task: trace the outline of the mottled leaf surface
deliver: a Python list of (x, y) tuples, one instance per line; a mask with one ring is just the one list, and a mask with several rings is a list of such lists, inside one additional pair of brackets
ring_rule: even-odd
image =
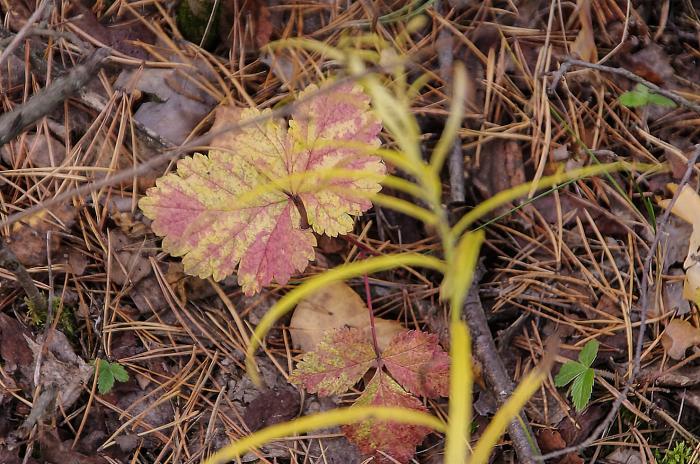
[[(304, 386), (307, 391), (324, 396), (343, 393), (356, 385), (371, 368), (376, 370), (355, 404), (367, 406), (377, 405), (402, 407), (419, 410), (426, 410), (416, 396), (436, 397), (447, 396), (449, 379), (449, 357), (439, 345), (435, 335), (417, 331), (403, 331), (396, 334), (377, 360), (369, 331), (355, 328), (343, 328), (328, 333), (314, 351), (306, 353), (290, 378), (293, 383)], [(377, 462), (409, 462), (417, 447), (429, 432), (428, 428), (377, 420), (368, 420), (342, 428), (344, 432), (365, 454), (374, 454)], [(382, 453), (389, 455), (394, 461), (385, 457)]]
[[(153, 220), (152, 230), (163, 238), (163, 249), (175, 256), (182, 256), (185, 272), (204, 278), (211, 276), (218, 281), (237, 271), (239, 283), (248, 296), (274, 281), (284, 285), (293, 274), (304, 270), (314, 255), (315, 238), (311, 230), (333, 236), (350, 232), (354, 219), (372, 206), (368, 196), (381, 190), (376, 177), (368, 174), (384, 175), (385, 167), (379, 158), (367, 155), (367, 150), (357, 146), (378, 146), (381, 125), (369, 108), (369, 99), (356, 85), (344, 84), (331, 91), (320, 91), (312, 85), (302, 93), (289, 123), (269, 117), (270, 110), (222, 108), (217, 112), (213, 133), (238, 122), (253, 121), (236, 131), (225, 132), (211, 140), (213, 148), (206, 157), (200, 154), (178, 161), (176, 173), (162, 177), (139, 203), (145, 215)], [(364, 175), (338, 175), (337, 170), (364, 171)]]
[(345, 328), (329, 332), (319, 344), (315, 351), (308, 352), (297, 366), (290, 379), (292, 383), (303, 386), (309, 393), (316, 393), (325, 396), (342, 393), (353, 387), (371, 367), (376, 366), (376, 355), (367, 333), (358, 329), (350, 328)]
[(385, 365), (392, 376), (396, 380), (407, 390), (415, 395), (432, 398), (449, 395), (449, 358), (447, 354), (438, 344), (438, 339), (436, 335), (418, 331), (406, 331), (396, 335), (382, 355)]
[[(363, 453), (375, 455), (376, 462), (383, 463), (389, 463), (393, 462), (377, 450), (384, 452), (396, 461), (407, 464), (415, 454), (416, 448), (430, 431), (430, 429), (420, 426), (369, 419), (361, 422), (349, 425), (343, 427), (343, 431), (350, 440), (357, 444)], [(395, 381), (383, 372), (378, 371), (367, 385), (364, 391), (355, 404), (362, 406), (386, 406), (408, 408), (422, 411), (426, 410), (422, 403), (406, 391)]]

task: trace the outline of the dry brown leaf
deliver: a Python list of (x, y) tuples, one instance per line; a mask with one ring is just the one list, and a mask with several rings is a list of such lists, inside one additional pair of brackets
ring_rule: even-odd
[[(8, 245), (15, 254), (20, 262), (27, 267), (47, 265), (47, 235), (49, 231), (56, 232), (70, 228), (74, 222), (76, 210), (72, 205), (65, 204), (50, 210), (44, 210), (23, 222), (17, 222), (12, 225)], [(56, 233), (52, 233), (48, 246), (52, 254), (52, 259), (56, 260), (62, 237)]]
[(571, 49), (573, 55), (578, 56), (583, 60), (591, 62), (597, 61), (597, 52), (593, 30), (591, 14), (591, 0), (579, 0), (577, 3), (580, 25), (580, 30)]
[(113, 254), (111, 273), (111, 280), (120, 286), (128, 283), (135, 284), (152, 273), (152, 268), (148, 256), (152, 254), (152, 250), (145, 249), (143, 241), (134, 241), (118, 230), (110, 230), (111, 246)]
[[(698, 258), (700, 250), (700, 196), (689, 185), (684, 185), (672, 209), (672, 213), (679, 217), (693, 226), (693, 230), (690, 237), (689, 242), (688, 252), (685, 260), (683, 266), (686, 272), (683, 289), (683, 297), (700, 305), (700, 262)], [(662, 207), (667, 208), (670, 204), (671, 199), (662, 199), (657, 201)], [(675, 195), (678, 187), (676, 184), (669, 184), (668, 187)]]
[(612, 464), (642, 464), (648, 461), (642, 459), (639, 450), (631, 448), (617, 448), (610, 454), (605, 458), (605, 462)]
[(61, 165), (65, 158), (66, 151), (66, 147), (52, 136), (34, 134), (30, 134), (25, 137), (21, 137), (1, 148), (0, 153), (3, 161), (10, 166), (17, 167), (31, 166), (32, 167), (53, 167)]
[[(517, 141), (497, 139), (484, 145), (479, 161), (478, 170), (474, 173), (473, 181), (480, 194), (485, 198), (489, 198), (502, 191), (524, 183), (527, 179), (525, 171), (523, 155), (521, 146)], [(496, 215), (506, 211), (511, 207), (506, 205), (496, 210)]]
[(684, 358), (686, 350), (690, 347), (694, 345), (700, 344), (700, 329), (693, 326), (687, 321), (679, 319), (675, 319), (670, 321), (665, 330), (661, 340), (663, 346), (665, 350), (672, 359), (677, 360)]
[(83, 361), (74, 351), (69, 341), (62, 332), (55, 330), (50, 332), (45, 347), (41, 339), (35, 341), (25, 335), (24, 340), (33, 353), (34, 363), (22, 367), (22, 372), (25, 378), (32, 380), (32, 384), (37, 361), (42, 357), (40, 369), (40, 382), (44, 385), (52, 384), (57, 388), (62, 407), (66, 410), (75, 403), (83, 392), (83, 388), (92, 376), (94, 368)]
[[(290, 323), (290, 330), (294, 345), (304, 352), (312, 351), (327, 331), (344, 327), (366, 328), (370, 326), (368, 309), (361, 297), (345, 283), (340, 282), (328, 286), (304, 299), (297, 305)], [(400, 323), (380, 318), (375, 318), (375, 323), (379, 348), (384, 350), (395, 334), (405, 330)]]
[[(136, 95), (151, 96), (143, 99), (134, 115), (135, 119), (164, 138), (175, 144), (181, 144), (216, 104), (216, 100), (198, 83), (210, 80), (207, 63), (201, 59), (187, 63), (198, 71), (185, 72), (178, 68), (151, 68), (135, 70), (124, 70), (117, 79), (115, 87)], [(176, 56), (167, 57), (175, 62), (181, 62), (183, 58)]]

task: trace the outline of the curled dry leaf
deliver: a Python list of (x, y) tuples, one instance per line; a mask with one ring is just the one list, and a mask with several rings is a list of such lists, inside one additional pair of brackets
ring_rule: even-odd
[[(163, 238), (163, 249), (175, 256), (183, 256), (184, 272), (204, 278), (211, 276), (218, 281), (237, 271), (239, 283), (248, 296), (274, 281), (284, 285), (294, 273), (304, 270), (314, 256), (315, 232), (333, 236), (346, 233), (352, 229), (355, 218), (371, 207), (370, 196), (380, 190), (379, 180), (386, 170), (379, 158), (367, 154), (368, 148), (378, 146), (381, 124), (369, 109), (369, 98), (357, 86), (346, 84), (320, 94), (316, 86), (309, 86), (301, 95), (288, 124), (273, 118), (270, 110), (220, 108), (213, 131), (220, 131), (223, 125), (254, 119), (258, 122), (216, 136), (211, 144), (221, 149), (211, 150), (207, 156), (199, 154), (178, 161), (177, 173), (162, 177), (140, 202), (144, 214), (153, 220), (152, 229)], [(353, 142), (365, 147), (349, 146)], [(329, 170), (344, 170), (341, 174)]]
[[(700, 262), (698, 259), (700, 251), (700, 197), (690, 186), (684, 185), (673, 207), (672, 212), (679, 217), (693, 226), (693, 230), (689, 240), (689, 246), (687, 255), (683, 265), (686, 274), (683, 291), (683, 297), (700, 305)], [(664, 208), (668, 208), (670, 201), (669, 199), (659, 200), (659, 204)], [(669, 184), (668, 187), (674, 194), (677, 188), (677, 184)]]
[[(205, 83), (211, 79), (207, 63), (202, 59), (191, 59), (187, 63), (187, 72), (180, 68), (151, 68), (122, 71), (114, 86), (136, 95), (144, 95), (151, 98), (144, 98), (134, 115), (135, 119), (161, 136), (175, 144), (182, 144), (202, 120), (216, 106), (216, 99), (205, 90)], [(173, 54), (167, 57), (173, 62), (183, 62), (183, 57)]]
[[(369, 327), (370, 323), (368, 309), (361, 297), (350, 287), (341, 281), (327, 286), (304, 299), (298, 303), (291, 320), (289, 328), (294, 346), (300, 348), (305, 353), (316, 349), (324, 336), (329, 330), (345, 327), (364, 328)], [(399, 322), (375, 317), (375, 322), (378, 344), (381, 349), (386, 349), (394, 336), (400, 332), (405, 330)]]
[(679, 319), (675, 319), (670, 321), (665, 330), (661, 341), (663, 346), (669, 357), (675, 360), (679, 360), (683, 358), (687, 349), (692, 346), (700, 344), (700, 329), (693, 326), (687, 321)]

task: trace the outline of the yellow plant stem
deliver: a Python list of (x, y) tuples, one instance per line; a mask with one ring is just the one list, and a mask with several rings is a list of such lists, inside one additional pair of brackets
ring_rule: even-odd
[(463, 464), (469, 451), (469, 443), (471, 420), (472, 386), (471, 342), (466, 324), (462, 321), (450, 323), (450, 355), (451, 359), (450, 376), (449, 417), (445, 449), (444, 464)]
[(248, 451), (280, 438), (301, 434), (317, 429), (349, 424), (370, 419), (374, 419), (425, 426), (444, 433), (446, 429), (445, 424), (436, 417), (427, 413), (411, 409), (403, 408), (374, 406), (368, 407), (357, 406), (353, 407), (342, 408), (298, 418), (291, 421), (271, 426), (247, 436), (223, 448), (205, 460), (202, 464), (222, 464), (238, 458)]
[(634, 166), (624, 162), (616, 162), (608, 164), (590, 166), (565, 172), (543, 177), (540, 180), (522, 184), (507, 190), (502, 191), (496, 194), (492, 197), (482, 202), (469, 212), (462, 217), (452, 229), (452, 236), (458, 237), (472, 224), (482, 217), (495, 209), (519, 198), (527, 194), (533, 188), (538, 189), (548, 187), (571, 180), (594, 176), (630, 168)]
[(341, 281), (360, 276), (404, 266), (422, 267), (435, 270), (441, 273), (445, 272), (445, 262), (435, 257), (414, 253), (400, 254), (368, 258), (364, 260), (342, 265), (326, 271), (311, 278), (285, 295), (271, 308), (265, 314), (256, 328), (246, 354), (246, 365), (249, 376), (258, 385), (262, 385), (254, 361), (254, 355), (263, 340), (276, 321), (292, 309), (300, 300), (332, 283)]

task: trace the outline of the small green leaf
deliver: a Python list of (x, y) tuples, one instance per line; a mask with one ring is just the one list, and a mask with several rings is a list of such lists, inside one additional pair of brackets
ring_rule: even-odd
[(569, 361), (560, 368), (559, 372), (555, 378), (555, 383), (556, 387), (561, 387), (565, 386), (578, 377), (586, 371), (586, 366), (585, 366), (578, 362), (574, 361)]
[(110, 392), (114, 385), (115, 381), (124, 382), (128, 381), (129, 377), (128, 372), (118, 363), (111, 363), (103, 359), (97, 361), (98, 370), (99, 370), (97, 383), (99, 393), (103, 395)]
[(116, 380), (123, 383), (128, 381), (129, 377), (128, 373), (123, 366), (117, 363), (111, 363), (110, 365), (112, 374)]
[(599, 346), (599, 342), (595, 340), (588, 341), (579, 354), (578, 359), (580, 363), (587, 367), (591, 367), (596, 358)]
[(619, 102), (626, 107), (640, 107), (648, 105), (654, 105), (666, 107), (675, 107), (676, 105), (673, 101), (659, 94), (651, 93), (647, 87), (641, 84), (637, 84), (633, 90), (625, 92), (619, 96)]
[(649, 104), (653, 104), (658, 106), (669, 107), (677, 107), (676, 103), (664, 96), (658, 94), (650, 93), (648, 96), (648, 100)]
[(587, 368), (584, 373), (576, 378), (572, 386), (571, 395), (576, 411), (581, 411), (586, 407), (591, 397), (595, 374), (593, 368)]
[(623, 105), (630, 108), (641, 107), (647, 105), (649, 101), (649, 97), (648, 93), (643, 93), (635, 91), (627, 91), (619, 96), (619, 102)]
[(105, 394), (109, 392), (113, 387), (115, 381), (114, 376), (108, 362), (104, 360), (99, 360), (98, 364), (99, 368), (98, 383), (98, 392), (101, 394)]

